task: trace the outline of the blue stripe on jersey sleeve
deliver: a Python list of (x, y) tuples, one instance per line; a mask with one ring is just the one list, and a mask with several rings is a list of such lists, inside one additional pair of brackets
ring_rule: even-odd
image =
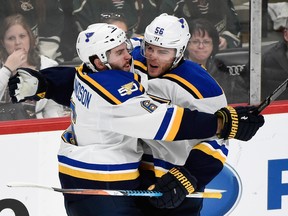
[(78, 71), (77, 77), (88, 85), (96, 92), (109, 102), (112, 103), (120, 103), (114, 101), (119, 101), (122, 103), (133, 97), (141, 95), (145, 92), (144, 88), (139, 81), (140, 81), (140, 77), (138, 80), (134, 77), (139, 75), (130, 72), (126, 72), (117, 70), (108, 70), (96, 73), (88, 73), (87, 75)]
[[(194, 86), (201, 95), (205, 98), (213, 97), (218, 96), (223, 94), (223, 91), (219, 85), (211, 75), (202, 67), (198, 64), (188, 60), (185, 60), (177, 67), (172, 70), (163, 77), (167, 76), (167, 79), (170, 79), (169, 75), (174, 74), (181, 78), (182, 79), (178, 79), (176, 78), (172, 80), (180, 85), (189, 92), (195, 90), (189, 88), (185, 83), (186, 82), (189, 83)], [(185, 81), (184, 83), (183, 81), (184, 79)]]
[(227, 145), (220, 145), (214, 140), (212, 141), (203, 141), (207, 143), (208, 143), (216, 150), (221, 150), (223, 154), (227, 156), (228, 154), (228, 150), (226, 146)]
[(160, 167), (164, 169), (167, 169), (168, 170), (174, 167), (176, 165), (163, 160), (157, 159), (154, 158), (154, 166)]
[(90, 170), (110, 171), (119, 171), (123, 170), (136, 169), (139, 167), (140, 163), (140, 162), (129, 163), (123, 164), (95, 164), (87, 163), (79, 161), (69, 158), (65, 156), (58, 155), (58, 159), (59, 163), (65, 164), (73, 167), (78, 168)]
[(167, 110), (160, 127), (155, 137), (154, 136), (154, 140), (163, 140), (163, 138), (170, 124), (172, 116), (173, 116), (174, 108), (168, 108), (168, 110)]

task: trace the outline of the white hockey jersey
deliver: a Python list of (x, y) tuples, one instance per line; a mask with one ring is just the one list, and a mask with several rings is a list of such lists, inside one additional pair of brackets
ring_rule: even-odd
[(94, 188), (135, 189), (137, 184), (133, 181), (136, 181), (139, 175), (138, 169), (143, 152), (142, 146), (138, 144), (137, 138), (150, 139), (169, 141), (188, 139), (206, 138), (214, 135), (217, 128), (217, 119), (216, 115), (203, 113), (186, 109), (173, 105), (162, 104), (152, 101), (150, 97), (145, 94), (145, 90), (141, 83), (141, 78), (138, 74), (114, 70), (110, 70), (94, 73), (85, 73), (82, 66), (77, 69), (76, 77), (74, 83), (74, 91), (72, 95), (71, 102), (72, 113), (71, 116), (71, 125), (62, 136), (62, 143), (58, 154), (60, 179), (63, 188), (80, 188), (78, 187)]
[[(142, 166), (146, 169), (154, 169), (156, 176), (160, 177), (175, 165), (181, 166), (186, 165), (192, 174), (196, 176), (200, 185), (204, 186), (210, 181), (214, 174), (221, 170), (228, 153), (228, 142), (214, 136), (208, 139), (196, 139), (192, 140), (168, 142), (151, 140), (143, 140), (148, 146), (145, 147), (145, 153)], [(180, 61), (179, 66), (166, 73), (161, 77), (157, 78), (149, 79), (148, 84), (148, 95), (152, 98), (162, 103), (175, 104), (192, 110), (196, 110), (213, 114), (221, 108), (227, 106), (227, 101), (224, 92), (218, 84), (209, 74), (205, 69), (198, 64), (187, 60)], [(135, 47), (133, 53), (135, 69), (145, 72), (147, 70), (145, 58), (140, 53), (140, 47)], [(211, 168), (211, 176), (209, 176), (209, 165)]]

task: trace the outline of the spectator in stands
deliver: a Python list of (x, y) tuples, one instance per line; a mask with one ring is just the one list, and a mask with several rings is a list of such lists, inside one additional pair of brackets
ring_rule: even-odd
[[(16, 14), (5, 18), (0, 30), (0, 38), (1, 42), (0, 51), (0, 60), (2, 66), (0, 70), (0, 97), (2, 100), (1, 110), (4, 112), (3, 115), (9, 115), (9, 107), (12, 107), (17, 104), (11, 104), (9, 95), (6, 89), (9, 78), (16, 73), (16, 69), (20, 67), (30, 68), (38, 70), (58, 65), (57, 62), (43, 55), (40, 55), (38, 51), (38, 47), (35, 42), (35, 37), (24, 17), (20, 14)], [(44, 99), (44, 101), (40, 101), (35, 104), (29, 103), (25, 105), (31, 109), (25, 111), (29, 112), (29, 116), (23, 116), (22, 118), (33, 116), (39, 118), (56, 117), (63, 116), (65, 113), (64, 107), (51, 100)], [(10, 104), (6, 111), (4, 105), (6, 103)]]
[(132, 32), (128, 32), (128, 26), (127, 21), (123, 14), (113, 13), (102, 13), (101, 15), (100, 22), (111, 24), (117, 25), (116, 26), (124, 31), (128, 37), (129, 39), (132, 35)]
[(228, 48), (232, 48), (241, 47), (240, 34), (241, 27), (239, 22), (237, 13), (235, 11), (233, 3), (231, 0), (217, 0), (219, 1), (211, 0), (193, 0), (195, 1), (187, 0), (166, 0), (162, 2), (160, 8), (160, 13), (164, 13), (172, 14), (178, 17), (184, 17), (187, 21), (199, 18), (204, 18), (208, 20), (213, 23), (217, 30), (220, 36), (220, 41), (219, 48), (220, 50)]
[(137, 12), (138, 10), (138, 25), (135, 31), (136, 34), (140, 35), (144, 35), (145, 28), (152, 22), (154, 18), (158, 16), (160, 14), (159, 9), (160, 5), (162, 0), (137, 0), (135, 1)]
[[(282, 82), (288, 78), (288, 17), (286, 20), (286, 24), (283, 28), (283, 39), (272, 45), (266, 49), (262, 57), (262, 69), (261, 94), (261, 98), (264, 99), (271, 94), (271, 89), (276, 89)], [(288, 99), (288, 92), (286, 92), (279, 96), (278, 100), (284, 99)]]
[(73, 10), (74, 10), (73, 6), (75, 1), (73, 0), (59, 0), (62, 8), (64, 17), (63, 26), (62, 32), (60, 38), (61, 38), (60, 49), (64, 60), (64, 64), (68, 64), (68, 61), (72, 61), (73, 58), (77, 56), (75, 48), (76, 40), (79, 30), (76, 24), (75, 16), (73, 14)]
[[(134, 32), (138, 22), (138, 13), (135, 7), (135, 0), (127, 0), (123, 1), (115, 0), (84, 0), (78, 1), (64, 0), (60, 0), (64, 15), (64, 26), (63, 33), (61, 38), (64, 43), (61, 43), (61, 49), (64, 56), (65, 61), (68, 61), (78, 59), (74, 45), (79, 32), (85, 30), (90, 24), (102, 22), (107, 18), (106, 23), (115, 24), (118, 26), (114, 21), (126, 22), (127, 30), (123, 29), (131, 36), (133, 32)], [(122, 23), (120, 27), (126, 28), (123, 24)], [(108, 19), (109, 15), (111, 17)]]
[(80, 1), (73, 1), (73, 14), (75, 18), (79, 31), (86, 29), (89, 25), (95, 23), (100, 22), (101, 18), (101, 14), (106, 13), (110, 13), (121, 14), (125, 15), (128, 27), (128, 29), (132, 31), (137, 25), (138, 21), (138, 16), (137, 11), (135, 7), (135, 0), (121, 0), (123, 1), (115, 0), (91, 0), (89, 1), (85, 0)]
[(210, 72), (211, 68), (214, 64), (213, 60), (215, 55), (219, 50), (219, 35), (216, 29), (211, 22), (205, 19), (200, 18), (198, 19), (192, 20), (189, 24), (190, 32), (191, 36), (186, 50), (186, 58), (198, 63), (204, 66)]
[(50, 1), (42, 0), (0, 0), (0, 22), (2, 22), (5, 17), (18, 13), (23, 15), (26, 19), (34, 34), (39, 44), (40, 53), (46, 56), (59, 62), (63, 61), (61, 53), (59, 49), (60, 40), (60, 36), (63, 28), (63, 14), (60, 9), (58, 0), (48, 0)]
[[(233, 103), (248, 102), (249, 90), (249, 80), (247, 80), (247, 75), (244, 71), (238, 74), (231, 73), (230, 69), (226, 68), (232, 65), (227, 64), (231, 58), (231, 63), (233, 63), (233, 59), (232, 55), (225, 59), (225, 63), (223, 61), (214, 56), (219, 52), (219, 35), (216, 29), (211, 22), (202, 18), (189, 21), (189, 25), (191, 37), (188, 43), (186, 51), (186, 58), (203, 65), (212, 76), (220, 85), (223, 89), (227, 98), (228, 103)], [(232, 51), (233, 49), (228, 50)]]
[[(125, 15), (114, 13), (102, 13), (99, 22), (104, 23), (116, 25), (117, 27), (121, 29), (126, 33), (128, 39), (129, 38), (132, 36), (132, 32), (128, 30), (128, 25), (126, 20), (124, 16)], [(78, 61), (81, 62), (81, 61), (77, 55), (76, 51), (74, 54), (75, 56), (73, 60), (73, 61), (78, 62)]]

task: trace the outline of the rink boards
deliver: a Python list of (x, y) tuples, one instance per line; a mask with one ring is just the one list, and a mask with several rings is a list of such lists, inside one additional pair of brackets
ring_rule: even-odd
[[(235, 216), (255, 215), (270, 216), (281, 216), (287, 214), (288, 210), (288, 141), (286, 140), (288, 131), (288, 101), (272, 103), (265, 112), (265, 124), (253, 139), (248, 142), (243, 142), (235, 140), (230, 141), (230, 151), (226, 167), (222, 174), (211, 183), (210, 187), (228, 190), (221, 200), (204, 200), (203, 215), (208, 216), (230, 215)], [(10, 182), (27, 182), (59, 187), (57, 167), (57, 153), (60, 141), (61, 132), (70, 124), (68, 118), (5, 122), (0, 122), (0, 168), (1, 172), (0, 185), (0, 216), (40, 216), (65, 216), (62, 194), (50, 191), (27, 188), (9, 188), (5, 185)], [(213, 206), (213, 214), (208, 210)]]

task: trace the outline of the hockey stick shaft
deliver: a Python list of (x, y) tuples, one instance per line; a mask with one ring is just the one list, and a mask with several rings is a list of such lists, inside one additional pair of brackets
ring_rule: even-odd
[[(140, 196), (157, 197), (162, 196), (162, 193), (157, 191), (143, 190), (117, 190), (95, 189), (65, 189), (53, 187), (50, 187), (36, 184), (26, 183), (10, 183), (6, 185), (9, 187), (16, 187), (33, 188), (44, 189), (48, 190), (62, 193), (67, 194), (90, 195), (98, 195), (119, 196)], [(196, 192), (186, 196), (189, 198), (214, 198), (221, 199), (222, 197), (223, 190), (211, 190), (208, 192)]]
[(277, 98), (287, 89), (288, 85), (288, 79), (286, 79), (283, 83), (278, 86), (266, 99), (259, 104), (261, 105), (258, 105), (256, 110), (253, 111), (253, 114), (257, 115), (261, 113), (269, 104)]

